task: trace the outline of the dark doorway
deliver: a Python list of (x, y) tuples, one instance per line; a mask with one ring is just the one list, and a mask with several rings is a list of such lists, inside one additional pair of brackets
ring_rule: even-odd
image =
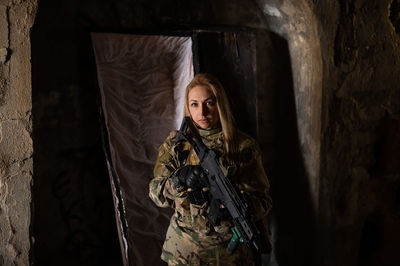
[[(175, 32), (174, 36), (162, 35), (98, 34), (91, 35), (96, 56), (99, 84), (101, 90), (107, 151), (110, 178), (113, 189), (120, 240), (124, 263), (131, 265), (164, 265), (159, 256), (172, 210), (157, 208), (148, 197), (148, 188), (158, 148), (171, 130), (178, 128), (182, 118), (184, 90), (194, 73), (205, 72), (213, 73), (224, 83), (240, 127), (254, 136), (256, 135), (255, 76), (255, 62), (256, 42), (254, 33), (241, 31), (194, 31), (188, 36), (188, 32)], [(139, 243), (147, 243), (146, 247)], [(194, 70), (189, 70), (194, 64)]]

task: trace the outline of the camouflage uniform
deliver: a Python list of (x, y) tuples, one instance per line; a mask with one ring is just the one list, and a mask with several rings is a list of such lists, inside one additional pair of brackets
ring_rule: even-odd
[[(233, 254), (229, 256), (226, 252), (226, 248), (232, 236), (231, 230), (232, 224), (230, 219), (222, 220), (220, 226), (211, 226), (207, 218), (208, 210), (208, 201), (202, 205), (191, 204), (187, 195), (187, 190), (175, 188), (172, 183), (172, 178), (181, 166), (177, 156), (184, 151), (190, 151), (184, 164), (191, 165), (198, 165), (200, 161), (188, 142), (177, 144), (175, 140), (177, 132), (173, 130), (159, 149), (159, 153), (154, 170), (154, 176), (149, 185), (150, 191), (149, 195), (158, 207), (170, 207), (175, 209), (175, 213), (171, 218), (163, 248), (161, 258), (170, 265), (251, 265), (252, 257), (250, 249), (241, 243)], [(244, 192), (256, 212), (255, 220), (265, 219), (272, 205), (269, 193), (269, 184), (262, 165), (260, 151), (254, 139), (240, 132), (239, 136), (240, 164), (237, 173), (231, 178), (239, 189)], [(224, 139), (221, 129), (214, 130), (200, 130), (200, 134), (206, 146), (222, 154)], [(220, 156), (220, 165), (225, 174), (227, 165), (224, 156)]]

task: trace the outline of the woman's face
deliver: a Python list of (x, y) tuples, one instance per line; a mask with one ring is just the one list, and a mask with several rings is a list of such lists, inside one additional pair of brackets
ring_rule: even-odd
[(219, 125), (219, 115), (217, 106), (216, 99), (212, 92), (208, 87), (204, 86), (194, 86), (189, 92), (188, 97), (189, 107), (189, 111), (193, 121), (201, 128), (207, 130), (215, 128)]

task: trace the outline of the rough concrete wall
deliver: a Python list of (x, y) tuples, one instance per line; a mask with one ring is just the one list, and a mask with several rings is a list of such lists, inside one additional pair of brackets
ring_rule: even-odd
[[(302, 95), (307, 90), (310, 96), (317, 99), (322, 96), (321, 161), (321, 172), (317, 172), (315, 183), (318, 212), (319, 240), (316, 265), (397, 265), (396, 255), (400, 238), (400, 168), (398, 164), (400, 146), (398, 138), (400, 131), (400, 72), (399, 63), (400, 2), (396, 0), (309, 1), (259, 1), (272, 29), (286, 38), (290, 45), (295, 89), (316, 79), (314, 74), (321, 75), (321, 93), (306, 86), (296, 98), (298, 104), (307, 104)], [(297, 111), (301, 122), (312, 121), (314, 109), (305, 108)], [(306, 135), (302, 136), (301, 127), (299, 137), (303, 138), (302, 145), (312, 144), (308, 139), (315, 134), (304, 126)], [(322, 57), (322, 66), (318, 61), (312, 60), (313, 54), (319, 52)], [(303, 16), (307, 2), (311, 12), (305, 19)], [(317, 34), (310, 34), (313, 23), (317, 28)], [(305, 148), (305, 154), (317, 152)], [(320, 46), (311, 43), (319, 42)]]
[[(277, 133), (274, 139), (277, 144), (274, 156), (277, 163), (272, 174), (272, 194), (274, 202), (274, 208), (271, 215), (274, 250), (272, 265), (311, 265), (315, 248), (314, 238), (316, 231), (316, 221), (319, 199), (320, 163), (322, 76), (322, 59), (318, 26), (318, 21), (313, 11), (313, 4), (307, 0), (300, 1), (285, 0), (281, 1), (257, 0), (259, 6), (267, 20), (271, 31), (285, 41), (273, 42), (280, 48), (284, 46), (286, 41), (288, 59), (282, 49), (278, 49), (274, 66), (275, 80), (279, 72), (288, 72), (286, 80), (278, 79), (273, 89), (275, 94), (280, 94), (274, 111), (278, 113), (278, 120), (274, 125)], [(286, 59), (288, 65), (283, 68), (278, 65)], [(268, 72), (262, 75), (270, 75)], [(267, 97), (271, 96), (270, 92)]]
[(320, 192), (320, 222), (324, 226), (321, 257), (321, 265), (399, 265), (397, 256), (400, 240), (400, 169), (397, 162), (400, 157), (399, 135), (400, 131), (400, 68), (399, 1), (383, 0), (353, 0), (351, 1), (315, 1), (315, 10), (320, 22), (320, 28), (324, 59), (324, 68), (323, 83), (324, 93), (322, 134), (323, 138), (322, 151), (323, 155)]
[(0, 6), (0, 128), (0, 260), (0, 265), (28, 265), (30, 248), (31, 198), (32, 168), (32, 155), (33, 151), (31, 135), (32, 131), (31, 118), (31, 79), (30, 56), (30, 43), (29, 32), (34, 20), (37, 4), (37, 0), (28, 0), (24, 1), (1, 1)]
[(320, 38), (318, 30), (318, 22), (312, 9), (313, 5), (307, 0), (299, 1), (300, 0), (292, 1), (291, 0), (281, 1), (258, 0), (261, 9), (267, 18), (268, 24), (271, 30), (287, 40), (290, 54), (291, 66), (293, 77), (293, 85), (295, 100), (298, 132), (306, 173), (309, 179), (314, 209), (318, 209), (320, 147), (321, 111), (322, 87), (322, 59), (320, 43)]

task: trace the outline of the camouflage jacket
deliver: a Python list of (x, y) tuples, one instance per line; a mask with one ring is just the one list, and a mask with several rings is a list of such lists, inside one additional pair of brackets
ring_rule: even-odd
[[(157, 160), (154, 169), (154, 176), (149, 185), (149, 196), (157, 206), (174, 208), (174, 214), (171, 218), (163, 248), (161, 258), (170, 265), (198, 265), (205, 261), (208, 265), (221, 264), (239, 265), (238, 260), (243, 260), (245, 265), (249, 265), (249, 251), (243, 246), (231, 256), (227, 255), (225, 249), (232, 236), (230, 229), (232, 225), (231, 219), (222, 220), (220, 226), (212, 226), (207, 219), (208, 209), (208, 201), (202, 205), (191, 204), (187, 196), (187, 190), (176, 189), (172, 183), (172, 178), (183, 165), (198, 165), (200, 161), (188, 142), (175, 143), (177, 131), (172, 131), (164, 143), (160, 146)], [(254, 214), (256, 220), (264, 220), (271, 208), (272, 202), (269, 193), (269, 183), (262, 165), (260, 149), (254, 139), (241, 132), (239, 138), (240, 162), (237, 173), (231, 178), (239, 190), (243, 191), (253, 209), (258, 211)], [(220, 128), (215, 130), (200, 130), (200, 135), (204, 143), (208, 148), (216, 150), (219, 154), (223, 154), (224, 137)], [(183, 151), (189, 151), (188, 156), (182, 166), (177, 155)], [(222, 170), (226, 173), (227, 164), (223, 155), (219, 159)]]

